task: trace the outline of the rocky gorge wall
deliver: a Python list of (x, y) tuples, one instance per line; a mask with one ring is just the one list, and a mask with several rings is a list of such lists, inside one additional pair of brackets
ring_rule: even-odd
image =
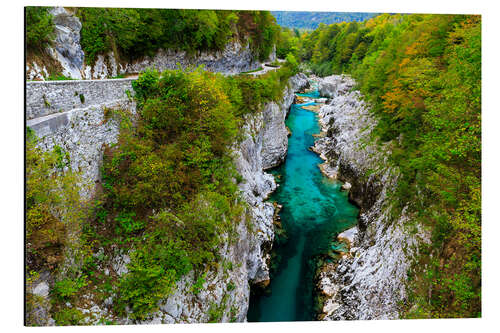
[[(197, 323), (210, 321), (210, 309), (217, 308), (222, 310), (221, 322), (245, 322), (248, 309), (251, 284), (268, 283), (270, 251), (274, 237), (273, 219), (275, 207), (265, 199), (277, 188), (273, 176), (263, 171), (270, 165), (279, 164), (287, 154), (287, 134), (284, 121), (290, 107), (294, 100), (294, 92), (302, 89), (308, 85), (307, 77), (301, 73), (291, 78), (283, 93), (283, 98), (279, 103), (273, 102), (267, 103), (260, 112), (246, 116), (242, 131), (243, 139), (233, 147), (236, 168), (244, 180), (239, 185), (242, 197), (248, 205), (247, 211), (237, 227), (237, 235), (235, 243), (227, 242), (220, 252), (223, 264), (215, 271), (209, 271), (202, 292), (194, 296), (190, 291), (191, 285), (195, 282), (193, 274), (186, 276), (178, 283), (176, 292), (162, 303), (159, 311), (152, 315), (152, 319), (141, 323)], [(281, 129), (277, 133), (274, 129)]]
[(351, 91), (355, 83), (350, 77), (334, 75), (320, 80), (319, 89), (321, 95), (331, 98), (329, 102), (321, 108), (318, 114), (323, 136), (315, 142), (314, 150), (325, 160), (322, 170), (329, 176), (347, 182), (345, 188), (349, 190), (349, 198), (361, 208), (357, 226), (339, 235), (339, 240), (347, 242), (350, 248), (337, 263), (326, 264), (319, 273), (318, 288), (324, 297), (323, 312), (320, 316), (323, 320), (383, 319), (395, 319), (399, 317), (400, 303), (405, 301), (407, 296), (407, 272), (415, 255), (420, 242), (429, 242), (429, 235), (418, 225), (411, 226), (411, 216), (406, 214), (406, 210), (399, 216), (392, 216), (389, 195), (397, 185), (398, 171), (390, 166), (388, 159), (391, 146), (387, 144), (380, 146), (372, 140), (370, 135), (376, 123), (359, 91)]
[[(112, 52), (105, 55), (100, 55), (93, 66), (85, 65), (82, 69), (82, 79), (100, 79), (127, 74), (133, 74), (141, 72), (148, 68), (153, 68), (162, 71), (169, 69), (177, 69), (179, 65), (183, 68), (190, 66), (203, 65), (206, 70), (228, 74), (234, 74), (257, 69), (261, 64), (254, 56), (248, 45), (243, 46), (239, 41), (232, 41), (228, 43), (223, 51), (211, 52), (206, 51), (191, 55), (184, 51), (168, 50), (161, 49), (152, 57), (146, 56), (139, 60), (128, 63), (118, 61), (116, 55)], [(270, 59), (276, 59), (273, 55)]]
[[(147, 68), (154, 68), (160, 71), (168, 69), (175, 69), (179, 65), (184, 68), (190, 66), (204, 65), (206, 70), (231, 74), (257, 69), (261, 64), (253, 53), (248, 44), (242, 45), (239, 41), (235, 40), (228, 42), (224, 50), (215, 52), (204, 51), (193, 54), (189, 54), (184, 51), (170, 50), (160, 50), (152, 57), (146, 56), (133, 62), (120, 61), (117, 55), (112, 52), (99, 55), (94, 64), (85, 64), (85, 56), (80, 44), (80, 33), (82, 26), (80, 19), (62, 7), (54, 7), (50, 12), (53, 17), (55, 28), (56, 37), (53, 45), (47, 48), (47, 53), (60, 65), (62, 74), (67, 77), (75, 79), (102, 79), (129, 74), (136, 74), (143, 71)], [(33, 61), (27, 63), (26, 70), (26, 80), (46, 80), (49, 76), (49, 72), (44, 64)], [(273, 62), (276, 58), (275, 47), (268, 60)]]
[[(264, 283), (269, 280), (269, 254), (274, 236), (273, 224), (274, 206), (264, 201), (277, 186), (273, 177), (264, 170), (280, 163), (287, 154), (287, 133), (284, 121), (287, 113), (294, 100), (294, 93), (308, 85), (307, 77), (301, 73), (290, 79), (280, 102), (268, 102), (260, 112), (246, 115), (243, 131), (243, 140), (233, 146), (235, 164), (244, 181), (239, 184), (242, 197), (248, 205), (247, 211), (236, 228), (236, 242), (226, 242), (220, 250), (222, 261), (215, 270), (208, 271), (201, 292), (196, 295), (192, 294), (192, 285), (196, 282), (194, 271), (182, 278), (173, 294), (159, 304), (159, 310), (146, 321), (136, 322), (128, 318), (116, 318), (111, 310), (113, 306), (113, 296), (105, 300), (98, 300), (90, 293), (84, 296), (86, 306), (78, 309), (84, 315), (86, 324), (97, 324), (106, 319), (118, 324), (142, 323), (147, 324), (208, 322), (213, 311), (218, 310), (223, 314), (218, 320), (224, 322), (235, 321), (246, 321), (251, 283)], [(100, 102), (107, 98), (98, 94), (96, 90), (103, 91), (103, 86), (116, 80), (105, 80), (96, 85), (89, 81), (84, 83), (75, 81), (34, 83), (29, 89), (67, 89), (60, 94), (72, 93), (76, 84), (87, 84), (89, 98), (87, 107), (76, 108), (28, 120), (27, 125), (40, 137), (39, 148), (51, 149), (58, 145), (69, 154), (71, 169), (81, 171), (84, 180), (92, 185), (81, 192), (87, 197), (91, 197), (93, 186), (100, 178), (99, 169), (102, 162), (103, 147), (117, 141), (120, 127), (120, 117), (107, 117), (111, 110), (135, 114), (135, 103), (128, 98), (126, 94), (115, 91), (108, 98), (123, 97), (107, 102)], [(39, 315), (37, 321), (40, 325), (53, 325), (54, 321), (48, 316), (50, 304), (48, 291), (53, 277), (47, 274), (41, 274), (41, 278), (29, 290), (43, 301), (36, 310)], [(130, 261), (129, 253), (117, 250), (106, 267), (98, 267), (107, 274), (120, 276), (127, 273), (127, 265)], [(127, 88), (131, 81), (123, 80), (118, 85)], [(71, 108), (72, 104), (68, 101), (63, 107)], [(116, 90), (110, 86), (110, 91)]]

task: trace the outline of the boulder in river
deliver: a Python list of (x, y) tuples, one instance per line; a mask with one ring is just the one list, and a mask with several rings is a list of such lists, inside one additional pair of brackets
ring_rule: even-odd
[(349, 191), (350, 190), (352, 186), (349, 182), (345, 182), (342, 186), (341, 189), (347, 191)]

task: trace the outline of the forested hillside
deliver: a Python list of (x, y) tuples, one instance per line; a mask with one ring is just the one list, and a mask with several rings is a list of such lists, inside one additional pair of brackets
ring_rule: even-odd
[(321, 26), (313, 32), (303, 34), (296, 49), (302, 60), (310, 63), (312, 70), (320, 75), (347, 73), (354, 76), (378, 119), (375, 140), (393, 143), (391, 163), (399, 167), (402, 174), (392, 199), (400, 212), (407, 204), (415, 220), (432, 229), (432, 244), (421, 250), (421, 255), (410, 277), (413, 301), (419, 304), (406, 315), (420, 317), (447, 317), (480, 316), (481, 310), (481, 22), (480, 16), (455, 15), (394, 15), (384, 14), (362, 23), (355, 22)]
[(272, 11), (271, 13), (275, 16), (278, 24), (283, 27), (309, 29), (316, 29), (320, 23), (327, 24), (355, 21), (363, 21), (377, 14), (371, 13), (352, 13), (330, 12), (311, 12), (289, 11)]
[[(261, 60), (266, 59), (269, 55), (275, 42), (277, 33), (279, 29), (275, 22), (275, 18), (267, 11), (205, 10), (123, 8), (103, 8), (82, 7), (78, 8), (66, 8), (79, 18), (82, 24), (81, 35), (81, 43), (85, 56), (85, 61), (91, 65), (96, 59), (97, 55), (113, 51), (125, 60), (133, 60), (147, 55), (152, 56), (160, 48), (186, 51), (192, 55), (197, 51), (218, 50), (223, 50), (230, 39), (237, 39), (244, 43), (248, 43)], [(26, 27), (28, 52), (43, 50), (44, 46), (51, 42), (53, 35), (53, 24), (48, 7), (26, 7)]]

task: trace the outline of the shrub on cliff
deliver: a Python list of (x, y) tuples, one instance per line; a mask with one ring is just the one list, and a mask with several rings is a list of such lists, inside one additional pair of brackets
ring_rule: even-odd
[(55, 36), (54, 25), (52, 21), (52, 17), (49, 13), (49, 7), (25, 7), (25, 19), (26, 47), (31, 50), (42, 51), (45, 46), (52, 41)]
[(26, 233), (27, 267), (29, 271), (39, 271), (43, 269), (54, 270), (63, 259), (63, 248), (68, 244), (67, 233), (78, 229), (80, 219), (84, 216), (79, 201), (80, 197), (76, 185), (79, 180), (78, 175), (70, 170), (62, 172), (67, 162), (67, 156), (61, 152), (60, 148), (45, 152), (36, 147), (36, 138), (29, 132), (26, 144)]
[(224, 77), (198, 68), (194, 70), (148, 71), (142, 74), (133, 85), (140, 115), (136, 127), (121, 130), (118, 144), (106, 150), (103, 166), (103, 203), (96, 208), (96, 217), (87, 231), (87, 238), (134, 248), (128, 268), (129, 272), (120, 279), (117, 299), (118, 311), (123, 311), (127, 306), (131, 306), (133, 318), (142, 319), (156, 309), (158, 301), (168, 296), (175, 288), (176, 282), (184, 275), (195, 268), (199, 271), (217, 261), (218, 246), (231, 231), (241, 213), (241, 206), (233, 179), (236, 175), (229, 150), (236, 137), (239, 120), (235, 115), (234, 108), (224, 91)]

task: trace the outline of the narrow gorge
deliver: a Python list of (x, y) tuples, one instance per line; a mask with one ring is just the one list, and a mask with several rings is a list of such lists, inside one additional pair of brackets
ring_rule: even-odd
[[(317, 104), (310, 102), (303, 104), (293, 104), (286, 122), (291, 133), (286, 161), (272, 173), (278, 178), (280, 186), (271, 198), (280, 208), (277, 222), (281, 231), (277, 238), (273, 247), (272, 265), (275, 266), (275, 273), (265, 292), (270, 295), (257, 295), (250, 301), (249, 321), (302, 321), (315, 319), (316, 315), (313, 305), (314, 273), (319, 256), (328, 254), (333, 245), (332, 240), (338, 232), (342, 231), (348, 226), (355, 224), (358, 209), (347, 203), (347, 194), (340, 191), (340, 185), (321, 175), (318, 165), (321, 160), (317, 155), (309, 150), (315, 141), (313, 135), (320, 133), (317, 118), (313, 112), (301, 107)], [(318, 98), (317, 91), (307, 94), (298, 94), (299, 98)]]

